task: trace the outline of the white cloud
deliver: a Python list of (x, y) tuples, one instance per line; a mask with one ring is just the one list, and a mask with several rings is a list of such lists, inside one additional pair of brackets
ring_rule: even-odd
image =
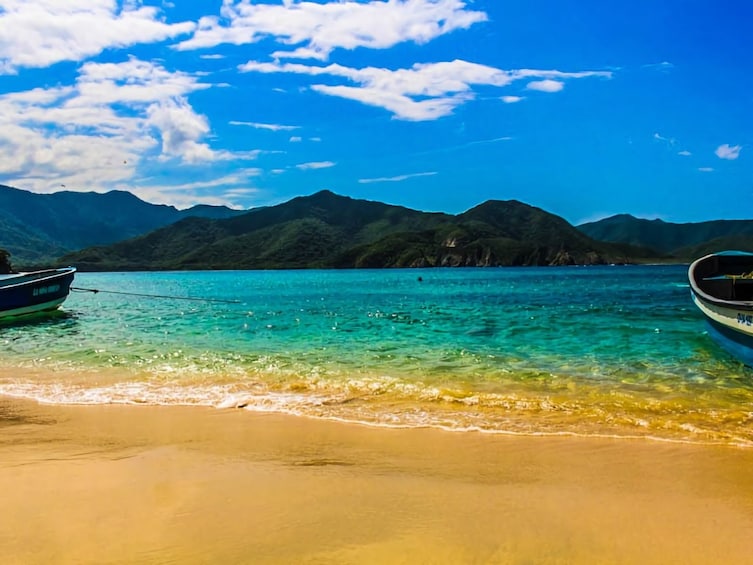
[(320, 162), (309, 162), (296, 165), (296, 168), (300, 170), (311, 170), (327, 168), (334, 167), (336, 164), (330, 161), (324, 161)]
[(365, 88), (342, 86), (313, 85), (311, 89), (324, 94), (346, 98), (369, 105), (383, 108), (393, 113), (396, 117), (407, 120), (418, 121), (437, 119), (450, 114), (456, 107), (473, 98), (472, 93), (455, 93), (451, 95), (426, 99), (417, 101), (402, 94), (376, 88)]
[(212, 152), (207, 145), (199, 142), (209, 131), (209, 125), (206, 118), (195, 113), (185, 100), (170, 99), (150, 105), (147, 112), (148, 124), (155, 127), (160, 131), (162, 140), (162, 158), (180, 157), (190, 163), (211, 160)]
[(653, 136), (654, 140), (667, 145), (670, 147), (674, 147), (677, 143), (676, 139), (671, 137), (667, 137), (663, 136), (657, 132)]
[(439, 36), (460, 29), (466, 29), (476, 23), (487, 21), (488, 17), (484, 12), (468, 10), (464, 0), (400, 0), (342, 1), (321, 3), (309, 1), (284, 0), (282, 4), (263, 4), (246, 0), (224, 0), (220, 17), (202, 17), (192, 38), (178, 44), (175, 48), (183, 50), (213, 47), (222, 44), (242, 45), (273, 37), (281, 44), (294, 48), (275, 52), (272, 57), (326, 60), (335, 48), (351, 49), (359, 48), (384, 49), (405, 42), (424, 44)]
[(691, 156), (692, 154), (691, 152), (686, 150), (683, 150), (678, 152), (678, 155), (685, 156)]
[(651, 69), (666, 72), (674, 68), (673, 64), (667, 61), (656, 63), (643, 65), (643, 68)]
[(260, 129), (274, 131), (288, 131), (295, 130), (300, 128), (300, 126), (285, 125), (277, 124), (270, 124), (253, 122), (235, 121), (229, 121), (230, 125), (242, 126), (246, 126), (251, 127), (256, 129)]
[(244, 168), (236, 170), (231, 174), (223, 175), (206, 180), (166, 185), (147, 183), (136, 186), (130, 184), (117, 187), (132, 192), (140, 198), (150, 203), (171, 205), (182, 210), (198, 204), (202, 204), (218, 206), (222, 205), (237, 209), (246, 209), (250, 207), (250, 200), (261, 193), (259, 189), (248, 186), (252, 178), (261, 174), (261, 170), (254, 168)]
[(542, 80), (529, 82), (526, 86), (527, 89), (551, 93), (561, 91), (564, 87), (564, 83), (560, 81), (549, 79)]
[(712, 172), (715, 170), (711, 167), (701, 167), (697, 169), (701, 172), (704, 172), (709, 173), (707, 172)]
[(0, 141), (3, 151), (0, 157), (0, 178), (13, 180), (5, 183), (41, 193), (56, 192), (63, 184), (70, 190), (97, 191), (132, 178), (140, 153), (153, 150), (156, 144), (153, 138), (134, 139), (124, 145), (122, 137), (99, 137), (84, 135), (46, 136), (40, 132), (17, 126), (9, 129), (1, 128)]
[[(241, 197), (246, 197), (250, 195), (256, 194), (260, 192), (258, 189), (252, 188), (236, 188), (232, 189), (225, 189), (224, 192), (225, 196), (230, 195)], [(224, 182), (220, 186), (226, 185), (228, 183)]]
[(514, 139), (513, 137), (509, 136), (503, 136), (501, 137), (472, 141), (465, 144), (465, 146), (470, 146), (482, 144), (486, 144), (502, 142), (510, 141)]
[(168, 71), (158, 63), (143, 61), (132, 58), (125, 62), (117, 63), (86, 63), (81, 68), (76, 86), (79, 95), (66, 104), (86, 107), (116, 104), (142, 105), (158, 100), (182, 97), (196, 91), (210, 88), (212, 84), (200, 83), (195, 76), (177, 71)]
[(731, 146), (727, 144), (720, 145), (715, 151), (715, 154), (721, 159), (732, 160), (736, 160), (739, 156), (742, 146), (739, 145)]
[(521, 80), (536, 76), (545, 79), (539, 82), (561, 84), (551, 78), (565, 79), (595, 77), (608, 78), (612, 76), (610, 72), (583, 71), (570, 73), (551, 70), (537, 70), (525, 69), (508, 71), (460, 60), (427, 64), (415, 64), (412, 68), (393, 70), (371, 67), (357, 69), (335, 64), (324, 66), (314, 66), (292, 63), (267, 63), (251, 61), (239, 67), (240, 71), (270, 73), (291, 73), (315, 76), (325, 75), (346, 79), (359, 86), (343, 85), (313, 84), (310, 89), (324, 94), (346, 98), (386, 109), (401, 119), (418, 121), (435, 119), (451, 114), (456, 107), (474, 98), (472, 87), (478, 85), (504, 87), (517, 80)]
[(114, 0), (3, 0), (0, 9), (0, 73), (11, 73), (22, 67), (45, 67), (63, 61), (80, 61), (100, 53), (106, 49), (161, 41), (192, 32), (196, 25), (191, 22), (168, 24), (162, 21), (160, 12), (155, 8), (127, 2), (120, 10)]
[(257, 150), (238, 153), (212, 150), (205, 141), (211, 134), (207, 118), (195, 112), (185, 97), (190, 93), (210, 86), (185, 73), (172, 73), (157, 64), (131, 59), (125, 62), (101, 64), (87, 63), (80, 68), (78, 78), (73, 85), (9, 93), (0, 96), (0, 181), (38, 192), (53, 192), (63, 185), (72, 190), (105, 190), (126, 182), (129, 188), (140, 165), (149, 158), (172, 159), (188, 163), (254, 159), (258, 154)]
[(429, 155), (441, 153), (449, 153), (466, 149), (470, 147), (481, 145), (493, 144), (515, 140), (513, 136), (502, 136), (497, 138), (479, 139), (470, 141), (456, 145), (444, 145), (441, 147), (426, 151), (422, 151), (411, 154), (414, 155)]
[(521, 101), (525, 98), (520, 96), (506, 95), (508, 96), (502, 96), (501, 99), (504, 103), (509, 104), (516, 103)]
[(438, 174), (437, 172), (424, 172), (420, 173), (417, 173), (400, 175), (391, 177), (385, 177), (371, 178), (359, 179), (358, 182), (364, 184), (374, 183), (391, 182), (399, 182), (415, 178), (431, 176)]
[(302, 142), (302, 137), (298, 136), (292, 136), (289, 138), (289, 142), (294, 143), (298, 143)]

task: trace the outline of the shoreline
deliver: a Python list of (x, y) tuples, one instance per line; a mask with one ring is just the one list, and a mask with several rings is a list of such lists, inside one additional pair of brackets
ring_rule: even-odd
[[(458, 435), (473, 434), (526, 439), (563, 438), (631, 442), (649, 442), (706, 447), (753, 448), (753, 422), (740, 407), (747, 401), (737, 396), (734, 408), (719, 404), (707, 407), (704, 415), (717, 420), (699, 422), (690, 418), (682, 420), (683, 415), (694, 415), (691, 398), (686, 398), (684, 406), (671, 406), (668, 415), (655, 408), (632, 414), (617, 402), (605, 406), (600, 400), (612, 401), (608, 395), (584, 400), (570, 413), (549, 408), (550, 395), (533, 391), (525, 398), (514, 389), (505, 397), (491, 398), (486, 405), (483, 392), (474, 392), (474, 398), (482, 397), (480, 401), (465, 403), (463, 393), (456, 395), (451, 391), (439, 402), (422, 403), (422, 399), (383, 395), (370, 396), (371, 380), (365, 379), (364, 400), (359, 393), (335, 387), (330, 389), (271, 390), (243, 393), (210, 384), (205, 387), (201, 384), (171, 388), (169, 384), (152, 386), (149, 377), (116, 368), (28, 366), (4, 365), (0, 360), (0, 376), (9, 380), (0, 384), (0, 401), (61, 408), (118, 407), (238, 411), (253, 415), (273, 415), (383, 430), (429, 430)], [(571, 400), (563, 397), (554, 401), (566, 404)], [(48, 382), (50, 373), (59, 380)], [(599, 414), (589, 409), (597, 406)], [(431, 390), (434, 395), (446, 394)], [(600, 419), (606, 413), (609, 419)]]
[(315, 563), (506, 563), (510, 562), (569, 563), (753, 562), (747, 540), (753, 528), (753, 451), (739, 448), (595, 438), (512, 436), (445, 432), (434, 429), (387, 429), (283, 415), (196, 407), (103, 405), (93, 406), (41, 405), (31, 401), (0, 397), (0, 489), (5, 493), (0, 521), (0, 541), (6, 563), (182, 562)]

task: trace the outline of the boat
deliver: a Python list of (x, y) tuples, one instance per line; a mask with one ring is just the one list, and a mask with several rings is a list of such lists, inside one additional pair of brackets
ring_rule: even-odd
[(725, 251), (704, 256), (694, 261), (689, 267), (688, 276), (693, 300), (708, 322), (709, 334), (721, 347), (748, 366), (753, 366), (753, 253), (738, 251)]
[(76, 270), (73, 266), (63, 268), (51, 269), (11, 274), (0, 277), (0, 320), (19, 317), (37, 313), (55, 310), (63, 303), (69, 294)]

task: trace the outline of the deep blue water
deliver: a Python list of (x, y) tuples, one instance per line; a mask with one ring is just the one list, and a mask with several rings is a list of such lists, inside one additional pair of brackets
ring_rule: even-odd
[[(115, 273), (78, 273), (73, 286), (102, 292), (73, 292), (57, 315), (41, 320), (0, 326), (0, 393), (59, 403), (104, 403), (195, 404), (279, 411), (379, 425), (426, 426), (505, 433), (604, 435), (753, 445), (753, 372), (719, 350), (706, 334), (705, 324), (690, 299), (685, 266), (631, 266), (627, 267), (392, 270)], [(149, 294), (159, 298), (117, 293)]]

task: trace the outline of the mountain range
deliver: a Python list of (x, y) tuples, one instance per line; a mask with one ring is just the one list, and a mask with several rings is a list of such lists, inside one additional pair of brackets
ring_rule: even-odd
[(397, 206), (340, 196), (326, 190), (275, 206), (260, 208), (228, 219), (187, 218), (144, 235), (104, 247), (90, 248), (64, 256), (61, 260), (85, 270), (345, 268), (586, 264), (627, 261), (632, 257), (644, 255), (642, 249), (594, 241), (561, 218), (537, 208), (515, 201), (488, 201), (461, 214), (428, 213)]
[(649, 248), (657, 253), (681, 259), (690, 259), (710, 253), (727, 249), (753, 251), (753, 220), (720, 220), (692, 223), (673, 223), (660, 220), (641, 219), (623, 213), (598, 221), (579, 225), (578, 229), (589, 236), (600, 241), (633, 245)]
[(148, 204), (129, 192), (115, 191), (104, 193), (63, 191), (50, 194), (37, 194), (0, 184), (0, 246), (11, 253), (14, 264), (25, 264), (38, 265), (52, 262), (63, 254), (79, 249), (95, 245), (106, 245), (142, 234), (191, 216), (222, 218), (233, 216), (243, 212), (224, 207), (198, 206), (185, 210), (179, 210), (171, 206)]
[(685, 261), (705, 250), (753, 248), (753, 221), (719, 221), (696, 224), (674, 224), (622, 215), (578, 226), (541, 209), (516, 201), (489, 200), (461, 214), (429, 213), (398, 206), (340, 196), (326, 190), (293, 199), (280, 205), (240, 211), (222, 207), (197, 206), (187, 210), (147, 203), (127, 192), (90, 193), (64, 192), (42, 195), (0, 185), (0, 248), (10, 251), (15, 268), (69, 264), (84, 270), (242, 269), (551, 265)]

